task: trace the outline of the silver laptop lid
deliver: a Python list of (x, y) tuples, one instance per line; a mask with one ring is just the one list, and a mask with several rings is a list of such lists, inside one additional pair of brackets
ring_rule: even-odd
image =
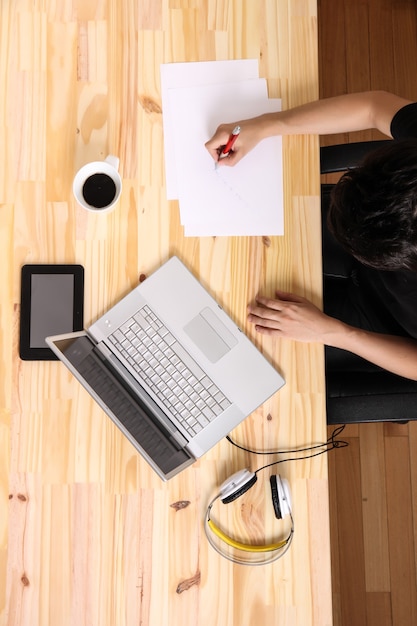
[(150, 398), (146, 401), (133, 392), (119, 375), (103, 357), (85, 331), (46, 338), (47, 343), (58, 357), (67, 367), (129, 440), (135, 448), (140, 453), (163, 480), (168, 480), (190, 465), (196, 460), (178, 441), (173, 431), (165, 427), (162, 421), (155, 419), (155, 409)]

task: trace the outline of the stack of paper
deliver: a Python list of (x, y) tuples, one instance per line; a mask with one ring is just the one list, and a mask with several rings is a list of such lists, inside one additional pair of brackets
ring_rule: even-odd
[(167, 197), (179, 200), (181, 221), (186, 236), (283, 235), (282, 148), (280, 137), (272, 137), (262, 141), (234, 167), (216, 167), (204, 144), (214, 133), (219, 124), (246, 119), (268, 112), (279, 111), (281, 107), (280, 100), (268, 98), (266, 81), (258, 77), (257, 60), (242, 60), (193, 63), (166, 64), (161, 66), (161, 76)]

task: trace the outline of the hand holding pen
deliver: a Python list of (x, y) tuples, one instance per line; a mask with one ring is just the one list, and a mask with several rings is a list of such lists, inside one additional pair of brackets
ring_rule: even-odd
[(205, 146), (218, 166), (233, 166), (239, 162), (248, 152), (254, 148), (256, 144), (264, 138), (261, 132), (261, 118), (255, 118), (232, 124), (220, 124), (212, 138), (206, 142)]
[(218, 161), (229, 156), (238, 137), (240, 133), (240, 126), (236, 125), (233, 130), (229, 137), (227, 143), (223, 147), (218, 150)]
[(206, 143), (205, 146), (210, 153), (215, 163), (216, 167), (219, 165), (233, 165), (235, 161), (237, 153), (233, 148), (240, 135), (241, 129), (239, 124), (224, 124), (219, 126), (211, 140)]

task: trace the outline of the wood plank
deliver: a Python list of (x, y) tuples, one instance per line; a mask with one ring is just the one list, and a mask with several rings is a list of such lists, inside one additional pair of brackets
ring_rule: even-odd
[(393, 626), (391, 610), (391, 598), (390, 593), (385, 592), (372, 592), (366, 594), (367, 612), (367, 617), (366, 626)]
[(412, 502), (413, 530), (414, 549), (415, 559), (415, 567), (417, 572), (417, 452), (417, 422), (414, 421), (409, 424), (409, 437), (410, 459), (411, 482)]
[(341, 596), (341, 583), (343, 578), (340, 568), (339, 546), (340, 542), (338, 523), (338, 516), (337, 512), (338, 508), (337, 475), (337, 451), (333, 451), (328, 457), (329, 491), (330, 532), (331, 544), (331, 560), (332, 590), (333, 616), (334, 626), (343, 626), (340, 606)]
[[(320, 98), (324, 98), (347, 93), (348, 88), (347, 84), (346, 65), (347, 61), (346, 56), (346, 32), (343, 7), (341, 3), (333, 2), (319, 2), (318, 7), (319, 51), (319, 62), (321, 70), (319, 74)], [(331, 137), (320, 137), (321, 145), (327, 145), (331, 143), (345, 143), (348, 139), (348, 134), (338, 134)], [(334, 45), (337, 41), (337, 47)]]
[(397, 422), (386, 422), (383, 424), (384, 436), (387, 437), (393, 437), (398, 436), (403, 437), (407, 437), (409, 433), (409, 423), (402, 424)]
[[(330, 96), (346, 93), (347, 86), (346, 69), (346, 36), (345, 21), (341, 18), (343, 14), (343, 8), (340, 3), (318, 1), (319, 62), (321, 71), (319, 77), (320, 93), (320, 97), (324, 98)], [(335, 48), (335, 41), (339, 42), (337, 50)]]
[[(392, 25), (392, 11), (391, 0), (368, 0), (369, 10), (369, 45), (370, 67), (370, 85), (371, 89), (381, 89), (389, 91), (395, 83), (394, 52), (394, 41)], [(372, 139), (384, 139), (386, 136), (375, 129), (372, 133)], [(385, 60), (381, 64), (381, 59)]]
[[(346, 47), (349, 52), (346, 56), (347, 93), (353, 92), (368, 91), (371, 87), (371, 75), (370, 60), (369, 39), (368, 35), (369, 29), (369, 7), (367, 3), (361, 2), (349, 3), (351, 2), (345, 2), (345, 11)], [(349, 141), (364, 141), (372, 138), (372, 131), (368, 130), (349, 133)]]
[(364, 551), (366, 583), (366, 592), (390, 592), (390, 574), (388, 544), (387, 506), (385, 476), (384, 435), (383, 424), (375, 424), (363, 424), (360, 431), (360, 451), (362, 508), (364, 539)]
[(416, 4), (411, 0), (406, 0), (399, 3), (392, 2), (392, 24), (394, 45), (393, 47), (394, 73), (395, 81), (391, 88), (393, 91), (406, 98), (417, 99), (417, 87), (411, 77), (413, 73), (412, 59), (417, 59), (417, 33)]
[(342, 619), (342, 624), (366, 624), (366, 604), (364, 550), (360, 466), (360, 451), (358, 439), (347, 438), (349, 446), (336, 451), (337, 518), (338, 534), (338, 547), (340, 568), (343, 578), (339, 587), (340, 597), (340, 608)]
[(370, 75), (370, 87), (373, 89), (379, 89), (390, 90), (395, 82), (394, 53), (394, 35), (392, 25), (392, 13), (393, 9), (391, 0), (368, 0), (369, 10), (369, 20), (368, 24)]
[(414, 555), (414, 535), (413, 528), (410, 471), (410, 458), (409, 441), (407, 437), (385, 437), (385, 443), (386, 473), (390, 562), (392, 618), (393, 624), (412, 624), (417, 623), (416, 565)]
[[(361, 425), (357, 423), (352, 423), (350, 424), (346, 424), (341, 434), (342, 439), (343, 438), (356, 438), (360, 437)], [(328, 428), (329, 436), (330, 436), (333, 431), (334, 427), (330, 427)]]

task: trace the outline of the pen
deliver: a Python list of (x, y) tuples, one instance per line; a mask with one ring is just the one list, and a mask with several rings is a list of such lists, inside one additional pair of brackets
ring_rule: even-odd
[(226, 144), (221, 150), (219, 154), (218, 160), (227, 157), (232, 149), (234, 144), (238, 137), (240, 133), (240, 126), (236, 126), (233, 130)]

